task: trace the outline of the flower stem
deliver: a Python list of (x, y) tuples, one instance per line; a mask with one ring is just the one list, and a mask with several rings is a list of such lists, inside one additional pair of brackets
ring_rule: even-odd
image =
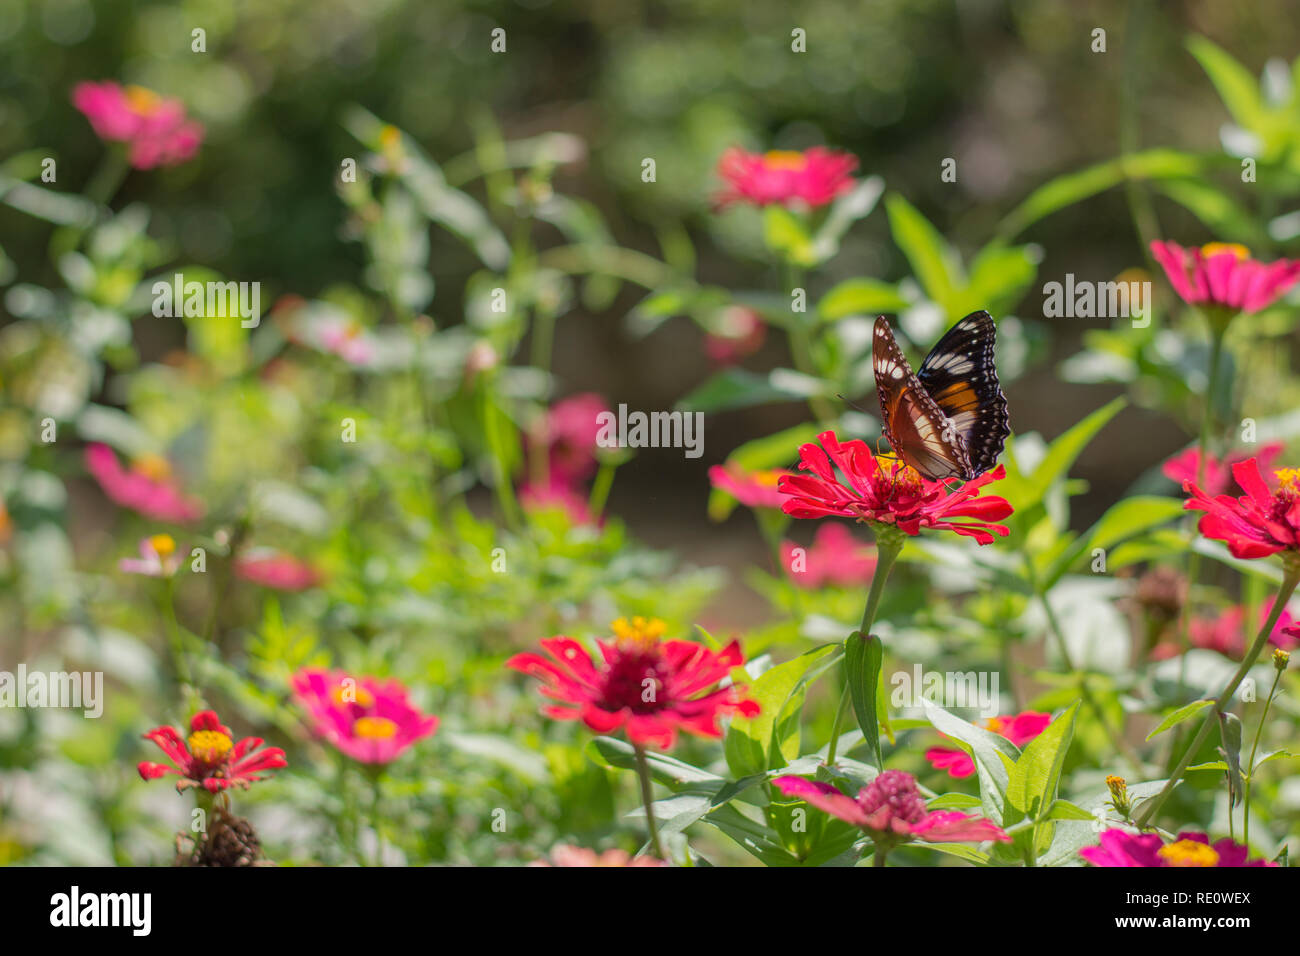
[(1275, 668), (1275, 677), (1269, 694), (1266, 700), (1254, 738), (1246, 771), (1246, 777), (1244, 789), (1243, 824), (1243, 844), (1249, 847), (1251, 794), (1257, 749), (1266, 723), (1271, 703), (1276, 693), (1283, 671)]
[(882, 848), (877, 846), (873, 853), (872, 862), (872, 867), (885, 867), (886, 863), (887, 851)]
[(1207, 738), (1218, 714), (1228, 706), (1242, 681), (1254, 665), (1267, 642), (1277, 621), (1300, 581), (1300, 561), (1293, 557), (1284, 564), (1284, 576), (1269, 616), (1234, 674), (1207, 713), (1197, 734), (1161, 790), (1149, 803), (1136, 822), (1140, 828), (1148, 825), (1184, 774), (1195, 755)]
[[(872, 583), (862, 619), (860, 632), (864, 638), (869, 636), (874, 623), (886, 581), (902, 549), (904, 543), (901, 534), (891, 529), (889, 533), (876, 532), (877, 562), (873, 572)], [(848, 709), (850, 694), (846, 679), (840, 699), (828, 749), (826, 766), (834, 766), (841, 728)]]
[(641, 794), (646, 816), (650, 847), (655, 857), (661, 860), (665, 859), (659, 839), (653, 808), (653, 798), (651, 778), (644, 748), (639, 744), (633, 744), (640, 785)]
[(1206, 467), (1206, 459), (1209, 448), (1210, 436), (1215, 409), (1214, 404), (1221, 370), (1223, 346), (1225, 331), (1217, 328), (1212, 323), (1209, 375), (1205, 401), (1205, 406), (1199, 438), (1199, 456), (1197, 470), (1197, 486), (1203, 485)]

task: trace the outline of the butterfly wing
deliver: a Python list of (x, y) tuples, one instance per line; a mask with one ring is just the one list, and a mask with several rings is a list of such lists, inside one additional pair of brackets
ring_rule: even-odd
[(928, 395), (948, 418), (965, 443), (973, 473), (967, 477), (975, 477), (994, 467), (1010, 431), (1006, 400), (999, 386), (994, 358), (996, 326), (988, 311), (976, 311), (958, 322), (940, 339), (923, 362), (916, 376)]
[(928, 479), (938, 480), (948, 477), (972, 478), (971, 464), (964, 440), (949, 418), (930, 396), (907, 362), (893, 335), (887, 319), (881, 315), (876, 321), (873, 342), (873, 366), (881, 408), (884, 431), (893, 453)]

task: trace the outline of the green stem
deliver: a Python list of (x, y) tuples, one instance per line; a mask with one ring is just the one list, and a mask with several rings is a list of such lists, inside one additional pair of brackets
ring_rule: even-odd
[[(1215, 409), (1215, 398), (1218, 388), (1218, 382), (1221, 372), (1224, 332), (1211, 324), (1211, 343), (1209, 377), (1205, 399), (1205, 406), (1199, 438), (1199, 457), (1197, 469), (1197, 486), (1203, 485), (1206, 465), (1206, 458), (1208, 453)], [(1189, 587), (1194, 583), (1189, 581)]]
[(588, 503), (588, 509), (594, 519), (599, 519), (604, 511), (612, 485), (617, 467), (616, 463), (608, 461), (602, 461), (596, 476), (594, 480)]
[(633, 744), (642, 799), (645, 811), (651, 851), (656, 858), (661, 860), (665, 859), (659, 839), (653, 808), (653, 801), (652, 784), (646, 756), (644, 748), (638, 744)]
[(877, 846), (873, 853), (872, 862), (872, 867), (885, 867), (886, 863), (887, 851)]
[[(861, 622), (860, 632), (864, 638), (870, 636), (887, 579), (902, 549), (904, 543), (900, 533), (892, 529), (887, 533), (876, 532), (877, 561), (869, 594)], [(828, 749), (826, 766), (834, 766), (840, 733), (848, 708), (849, 688), (846, 680), (840, 699)]]
[(1264, 729), (1272, 700), (1276, 693), (1282, 673), (1282, 669), (1275, 669), (1275, 677), (1260, 718), (1253, 741), (1248, 764), (1244, 792), (1243, 821), (1243, 845), (1249, 846), (1251, 793), (1258, 745)]
[(1204, 719), (1197, 734), (1161, 790), (1149, 803), (1136, 822), (1139, 827), (1145, 827), (1154, 817), (1184, 774), (1209, 734), (1218, 714), (1231, 704), (1233, 696), (1266, 645), (1277, 621), (1300, 581), (1300, 561), (1293, 556), (1284, 564), (1284, 577), (1269, 616), (1237, 670), (1217, 698)]

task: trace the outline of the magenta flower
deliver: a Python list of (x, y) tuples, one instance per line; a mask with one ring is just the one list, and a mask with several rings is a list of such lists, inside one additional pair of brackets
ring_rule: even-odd
[(123, 558), (119, 562), (119, 571), (153, 577), (170, 577), (176, 573), (181, 563), (181, 557), (177, 550), (174, 539), (168, 534), (157, 534), (140, 540), (139, 545), (140, 559)]
[(565, 513), (572, 525), (583, 526), (594, 525), (598, 523), (589, 508), (588, 499), (581, 486), (559, 481), (553, 480), (546, 484), (527, 483), (519, 488), (519, 501), (524, 510), (531, 514), (553, 509), (557, 509)]
[(1254, 260), (1244, 246), (1214, 242), (1198, 249), (1183, 247), (1168, 241), (1156, 241), (1151, 244), (1152, 254), (1161, 265), (1177, 294), (1188, 304), (1211, 307), (1230, 313), (1255, 313), (1271, 305), (1300, 278), (1300, 261), (1283, 259), (1267, 264)]
[[(1226, 494), (1232, 488), (1232, 466), (1251, 457), (1250, 453), (1243, 451), (1229, 452), (1222, 460), (1211, 454), (1206, 455), (1204, 474), (1204, 490), (1211, 495)], [(1200, 463), (1200, 453), (1198, 448), (1193, 446), (1168, 459), (1162, 467), (1162, 474), (1181, 485), (1187, 481), (1196, 482)], [(1270, 471), (1273, 463), (1283, 450), (1283, 444), (1278, 441), (1261, 446), (1256, 456), (1260, 466), (1265, 471)]]
[(782, 562), (789, 579), (801, 588), (815, 589), (831, 583), (846, 588), (870, 583), (873, 577), (877, 561), (873, 550), (859, 542), (847, 526), (836, 522), (827, 522), (819, 525), (811, 547), (803, 549), (789, 541), (782, 541)]
[(771, 151), (761, 154), (747, 152), (737, 146), (726, 150), (719, 159), (717, 170), (727, 187), (714, 202), (719, 209), (734, 203), (762, 206), (777, 204), (817, 208), (826, 205), (842, 194), (851, 190), (854, 184), (852, 174), (859, 162), (852, 154), (816, 146), (805, 151)]
[(733, 365), (757, 351), (762, 345), (766, 337), (766, 327), (758, 313), (753, 309), (742, 306), (730, 306), (722, 310), (713, 328), (705, 337), (705, 354), (713, 364), (721, 366)]
[(1184, 489), (1190, 496), (1184, 507), (1205, 512), (1198, 524), (1199, 533), (1209, 538), (1225, 542), (1233, 556), (1242, 559), (1252, 559), (1284, 552), (1300, 552), (1300, 469), (1281, 469), (1275, 472), (1279, 488), (1274, 492), (1261, 476), (1257, 460), (1252, 458), (1232, 465), (1232, 472), (1237, 484), (1247, 494), (1239, 497), (1223, 494), (1211, 496), (1190, 480), (1184, 481)]
[(233, 567), (236, 577), (275, 590), (293, 592), (305, 590), (315, 586), (322, 580), (320, 573), (310, 564), (284, 553), (265, 549), (255, 549), (235, 558)]
[(916, 840), (927, 842), (1010, 842), (1010, 837), (990, 820), (953, 811), (928, 811), (914, 777), (904, 771), (888, 770), (881, 773), (859, 792), (856, 798), (846, 795), (831, 785), (794, 776), (778, 776), (772, 783), (784, 794), (798, 798), (867, 832), (879, 850), (887, 851), (896, 844)]
[(735, 498), (746, 507), (780, 509), (786, 497), (778, 489), (779, 481), (790, 474), (786, 471), (774, 469), (748, 471), (737, 465), (716, 465), (709, 468), (708, 475), (711, 484)]
[(551, 406), (535, 428), (531, 436), (535, 445), (546, 453), (550, 480), (571, 484), (591, 476), (596, 470), (597, 437), (600, 431), (599, 415), (609, 410), (607, 401), (596, 393), (583, 393), (563, 399)]
[(181, 776), (177, 786), (178, 792), (193, 787), (202, 787), (214, 794), (234, 786), (246, 788), (260, 779), (263, 771), (285, 767), (287, 763), (284, 751), (279, 748), (258, 749), (264, 742), (262, 738), (250, 737), (235, 743), (230, 728), (220, 724), (215, 711), (207, 710), (196, 714), (191, 721), (191, 732), (188, 738), (182, 738), (179, 731), (169, 726), (158, 727), (144, 735), (162, 750), (172, 763), (140, 762), (137, 769), (143, 779), (150, 780), (169, 774)]
[(291, 684), (296, 700), (307, 710), (314, 733), (334, 746), (347, 756), (360, 762), (375, 765), (389, 763), (417, 742), (435, 733), (439, 722), (436, 716), (422, 714), (409, 700), (405, 687), (397, 680), (382, 680), (367, 676), (352, 676), (343, 671), (307, 668), (292, 676)]
[(571, 845), (562, 844), (553, 847), (549, 861), (543, 860), (532, 862), (529, 866), (542, 867), (665, 867), (670, 865), (666, 861), (650, 856), (633, 856), (626, 851), (618, 848), (613, 848), (599, 853), (595, 850)]
[(1236, 843), (1230, 839), (1222, 839), (1211, 845), (1206, 834), (1195, 832), (1180, 832), (1175, 841), (1166, 845), (1158, 834), (1134, 834), (1120, 828), (1110, 828), (1101, 833), (1099, 846), (1083, 847), (1079, 852), (1083, 858), (1094, 865), (1104, 867), (1273, 867), (1279, 864), (1260, 859), (1248, 860), (1248, 847)]
[[(986, 729), (1003, 736), (1018, 747), (1022, 747), (1040, 734), (1051, 723), (1051, 714), (1025, 710), (1018, 714), (991, 718), (985, 724)], [(976, 770), (972, 757), (963, 750), (956, 748), (932, 747), (925, 752), (925, 757), (936, 770), (948, 770), (949, 775), (959, 779), (972, 776)]]
[(203, 139), (205, 130), (199, 123), (187, 119), (183, 105), (178, 100), (164, 98), (150, 90), (137, 86), (122, 86), (113, 82), (82, 82), (74, 88), (72, 102), (85, 115), (102, 140), (127, 143), (130, 164), (138, 169), (177, 165), (192, 159)]
[(87, 469), (110, 500), (150, 518), (184, 524), (197, 520), (203, 515), (203, 507), (192, 499), (185, 497), (172, 477), (171, 469), (167, 460), (159, 456), (147, 456), (136, 460), (129, 471), (122, 468), (115, 453), (107, 445), (95, 443), (88, 446), (85, 453), (85, 462)]
[[(1189, 624), (1189, 642), (1192, 647), (1215, 651), (1235, 660), (1240, 660), (1244, 655), (1248, 645), (1246, 630), (1246, 608), (1238, 605), (1226, 609), (1213, 619), (1194, 619)], [(1269, 637), (1271, 643), (1284, 650), (1290, 650), (1298, 643), (1292, 633), (1296, 620), (1284, 607)], [(1166, 641), (1156, 645), (1150, 655), (1154, 661), (1175, 657), (1182, 651), (1176, 642)], [(1272, 606), (1264, 606), (1259, 609), (1258, 619), (1249, 635), (1250, 640), (1266, 622)]]

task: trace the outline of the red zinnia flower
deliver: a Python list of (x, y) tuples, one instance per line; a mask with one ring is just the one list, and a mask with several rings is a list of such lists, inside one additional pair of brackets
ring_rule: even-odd
[(133, 462), (130, 472), (123, 469), (112, 449), (102, 443), (94, 443), (86, 447), (85, 462), (87, 469), (110, 500), (155, 520), (188, 523), (202, 517), (203, 509), (198, 502), (186, 497), (172, 477), (171, 468), (166, 459), (155, 455), (145, 456)]
[[(993, 542), (995, 533), (1004, 537), (1010, 532), (1006, 526), (988, 523), (1008, 517), (1014, 510), (1005, 499), (995, 496), (979, 497), (979, 488), (1006, 475), (1002, 465), (951, 491), (944, 482), (925, 479), (910, 467), (896, 460), (888, 473), (865, 442), (858, 439), (841, 444), (831, 430), (818, 436), (824, 450), (811, 442), (800, 447), (800, 468), (812, 474), (783, 476), (777, 488), (786, 498), (782, 506), (785, 513), (797, 518), (814, 518), (835, 515), (855, 518), (865, 522), (895, 526), (909, 535), (917, 535), (922, 528), (944, 529), (975, 538), (981, 545)], [(832, 462), (849, 482), (847, 487), (836, 478)], [(956, 523), (955, 518), (976, 519)]]
[(1010, 842), (1010, 837), (990, 820), (953, 811), (928, 811), (913, 776), (900, 770), (886, 770), (860, 790), (856, 798), (848, 796), (829, 784), (807, 780), (796, 776), (780, 776), (772, 783), (786, 795), (796, 797), (867, 832), (876, 843), (889, 845), (914, 840), (929, 842)]
[(367, 676), (353, 677), (345, 672), (309, 668), (294, 674), (291, 684), (296, 699), (308, 711), (314, 732), (352, 759), (368, 764), (385, 764), (391, 762), (417, 742), (435, 733), (439, 722), (437, 716), (425, 715), (409, 701), (405, 687), (397, 680), (382, 680)]
[(591, 476), (596, 470), (597, 439), (601, 429), (599, 415), (610, 410), (603, 396), (593, 393), (583, 393), (560, 400), (549, 408), (532, 434), (533, 441), (547, 456), (549, 475), (552, 481), (570, 484)]
[(721, 737), (720, 716), (735, 712), (750, 718), (759, 714), (758, 703), (742, 697), (739, 687), (716, 687), (744, 660), (738, 641), (716, 652), (696, 643), (681, 640), (659, 641), (665, 629), (662, 620), (636, 617), (630, 622), (621, 618), (610, 625), (617, 638), (611, 642), (597, 641), (603, 660), (598, 665), (581, 643), (561, 635), (540, 642), (550, 659), (536, 653), (521, 653), (508, 660), (505, 665), (542, 680), (542, 694), (560, 703), (543, 706), (542, 713), (561, 720), (582, 720), (590, 729), (604, 735), (625, 726), (629, 739), (636, 745), (653, 744), (670, 750), (679, 729), (707, 737)]
[(1261, 475), (1256, 458), (1232, 465), (1233, 477), (1246, 495), (1235, 498), (1227, 493), (1211, 497), (1190, 480), (1183, 481), (1184, 490), (1191, 496), (1185, 504), (1185, 509), (1205, 511), (1197, 526), (1205, 537), (1225, 542), (1233, 556), (1244, 559), (1263, 557), (1284, 551), (1295, 552), (1300, 549), (1300, 469), (1282, 469), (1275, 472), (1279, 486), (1276, 492), (1271, 491)]
[(254, 753), (264, 742), (262, 738), (248, 737), (234, 744), (230, 728), (220, 724), (215, 711), (207, 710), (196, 714), (191, 721), (191, 733), (187, 739), (182, 739), (180, 732), (169, 726), (158, 727), (144, 735), (145, 739), (152, 740), (173, 763), (167, 764), (141, 762), (137, 769), (143, 779), (150, 780), (169, 774), (177, 774), (182, 778), (177, 784), (178, 791), (201, 786), (214, 794), (235, 785), (247, 789), (252, 783), (261, 779), (260, 772), (287, 766), (284, 750), (277, 748), (267, 748)]
[(1100, 845), (1080, 848), (1079, 855), (1094, 865), (1104, 867), (1271, 867), (1279, 865), (1262, 859), (1248, 860), (1249, 848), (1225, 837), (1211, 845), (1205, 833), (1190, 832), (1179, 833), (1175, 842), (1165, 845), (1158, 834), (1134, 834), (1120, 828), (1110, 828), (1100, 834)]
[[(1230, 491), (1232, 478), (1231, 466), (1249, 457), (1248, 451), (1229, 452), (1222, 460), (1207, 452), (1204, 468), (1204, 487), (1209, 494), (1222, 494)], [(1181, 485), (1185, 481), (1196, 481), (1201, 462), (1199, 449), (1193, 446), (1167, 460), (1162, 467), (1162, 474)], [(1262, 445), (1257, 455), (1261, 468), (1267, 472), (1283, 449), (1282, 443), (1276, 442)]]
[[(1234, 606), (1225, 610), (1214, 619), (1195, 619), (1189, 623), (1189, 643), (1193, 647), (1216, 651), (1235, 660), (1242, 658), (1248, 645), (1248, 638), (1245, 631), (1246, 609), (1242, 606)], [(1269, 638), (1271, 644), (1288, 651), (1299, 642), (1295, 635), (1295, 619), (1287, 609), (1283, 608)], [(1181, 651), (1176, 643), (1166, 641), (1155, 646), (1150, 655), (1154, 661), (1176, 657)], [(1266, 622), (1271, 612), (1271, 606), (1260, 607), (1255, 630), (1249, 634), (1250, 640)]]
[(632, 856), (625, 850), (615, 848), (599, 853), (591, 849), (568, 845), (557, 845), (552, 849), (549, 861), (543, 860), (533, 862), (529, 866), (550, 867), (663, 867), (670, 866), (666, 861), (650, 856)]
[[(1041, 734), (1051, 721), (1051, 714), (1031, 711), (1026, 711), (1016, 715), (994, 717), (984, 723), (987, 729), (1006, 738), (1019, 748)], [(966, 778), (976, 773), (972, 757), (964, 751), (956, 748), (932, 747), (925, 752), (925, 757), (935, 769), (946, 770), (953, 778)]]
[(274, 590), (297, 592), (316, 586), (322, 580), (319, 572), (308, 563), (286, 554), (272, 550), (256, 549), (236, 558), (233, 568), (237, 577)]
[(710, 483), (738, 500), (741, 504), (751, 508), (781, 508), (786, 497), (777, 489), (780, 480), (788, 476), (788, 472), (775, 469), (748, 471), (734, 464), (710, 466), (708, 472)]
[(1235, 244), (1211, 243), (1198, 249), (1189, 249), (1172, 242), (1155, 241), (1151, 246), (1152, 254), (1163, 267), (1170, 282), (1179, 296), (1188, 304), (1209, 306), (1233, 313), (1255, 313), (1271, 305), (1300, 278), (1300, 261), (1283, 259), (1267, 264), (1253, 260), (1245, 247)]
[(801, 587), (813, 589), (828, 583), (848, 587), (867, 583), (872, 580), (877, 562), (872, 550), (860, 544), (847, 526), (836, 522), (827, 522), (818, 527), (812, 546), (805, 549), (801, 556), (795, 554), (797, 546), (789, 541), (782, 541), (783, 565), (790, 580)]
[(164, 98), (150, 90), (137, 86), (123, 87), (113, 82), (82, 82), (74, 88), (72, 99), (75, 107), (85, 115), (102, 140), (128, 143), (130, 164), (138, 169), (177, 165), (192, 159), (203, 139), (203, 126), (187, 119), (184, 108), (179, 100)]
[(726, 189), (715, 199), (718, 209), (737, 202), (758, 206), (773, 204), (823, 206), (853, 188), (854, 181), (851, 174), (859, 162), (852, 154), (816, 146), (806, 151), (771, 151), (763, 154), (751, 153), (734, 146), (724, 152), (718, 162), (718, 173), (726, 181)]

